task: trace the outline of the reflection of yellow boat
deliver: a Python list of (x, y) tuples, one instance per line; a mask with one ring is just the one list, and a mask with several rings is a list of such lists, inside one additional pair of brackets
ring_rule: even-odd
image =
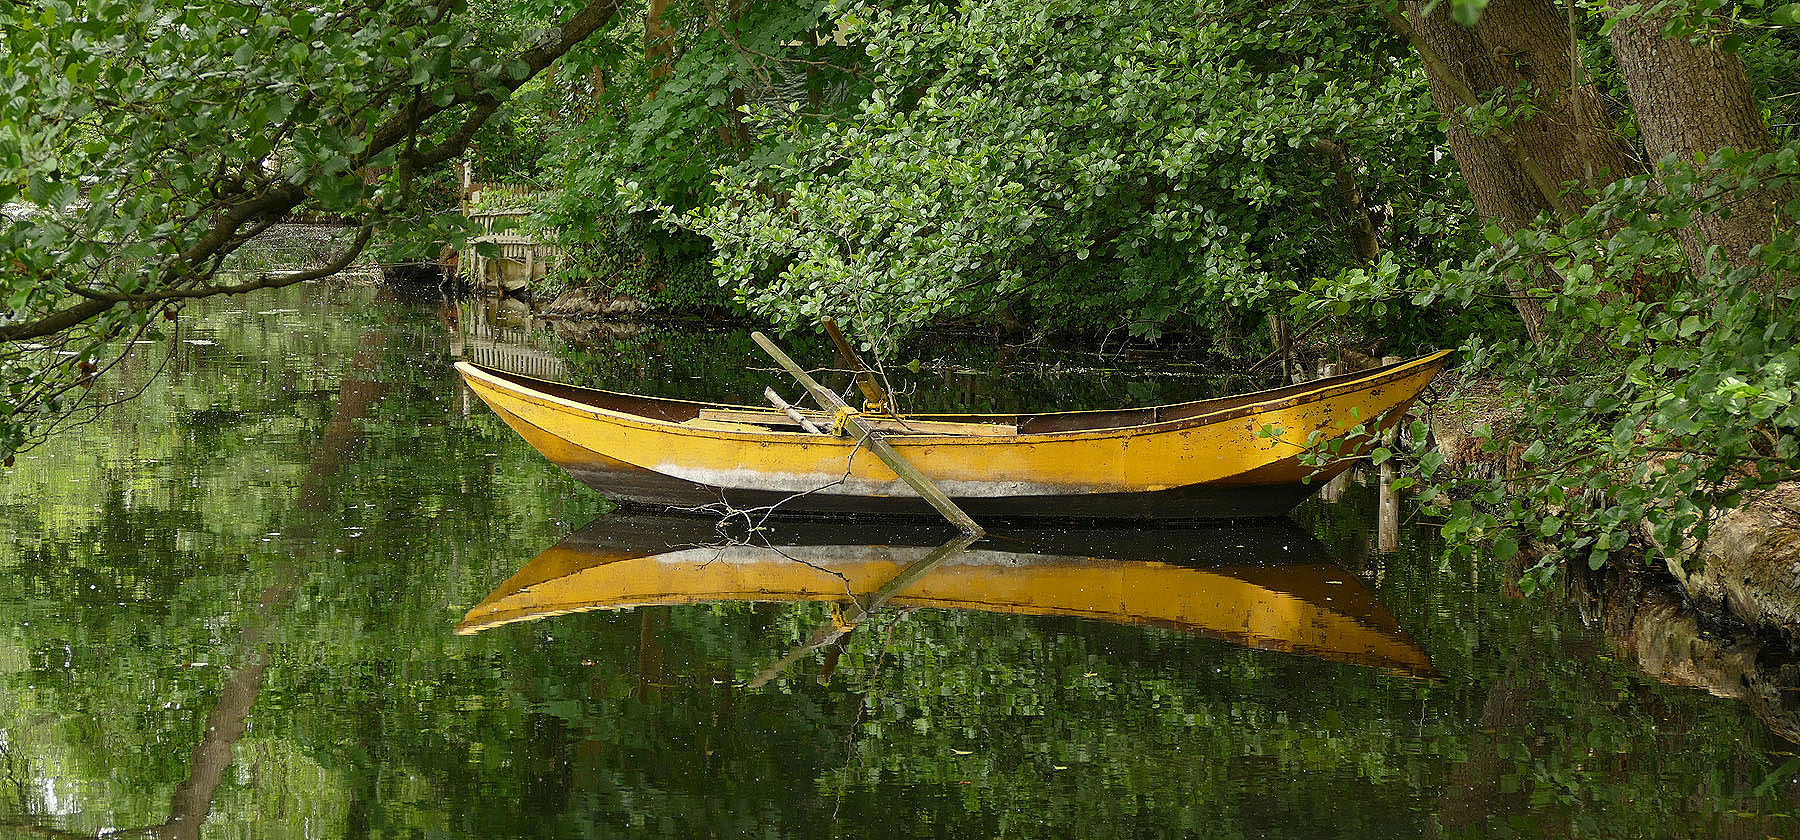
[[(887, 606), (963, 609), (1026, 615), (1068, 616), (1194, 632), (1253, 647), (1298, 652), (1420, 676), (1434, 675), (1429, 659), (1354, 575), (1329, 561), (1316, 539), (1289, 526), (1223, 529), (1028, 532), (996, 535), (930, 569), (894, 593)], [(847, 527), (818, 523), (786, 524), (777, 529), (772, 546), (706, 546), (714, 537), (709, 524), (669, 517), (607, 516), (543, 552), (468, 613), (456, 631), (466, 635), (500, 625), (583, 611), (726, 601), (859, 603), (931, 551), (932, 532), (920, 530), (883, 545), (844, 545), (857, 534)]]
[[(1154, 408), (1019, 415), (940, 415), (874, 419), (897, 450), (974, 516), (1077, 517), (1164, 519), (1280, 516), (1311, 493), (1332, 471), (1317, 474), (1297, 457), (1310, 434), (1318, 430), (1330, 439), (1363, 422), (1394, 423), (1445, 364), (1446, 352), (1376, 369), (1270, 391)], [(740, 507), (768, 504), (804, 492), (781, 506), (786, 512), (931, 512), (887, 466), (846, 438), (806, 433), (779, 411), (618, 394), (551, 383), (458, 362), (458, 369), (478, 396), (532, 445), (580, 480), (616, 499), (647, 504), (692, 505), (718, 501), (721, 495)], [(1282, 440), (1258, 436), (1264, 426), (1287, 430)], [(830, 426), (830, 418), (814, 413), (820, 426)]]

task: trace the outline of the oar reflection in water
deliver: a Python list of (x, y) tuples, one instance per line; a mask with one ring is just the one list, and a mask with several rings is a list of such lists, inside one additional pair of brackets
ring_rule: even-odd
[(468, 613), (456, 631), (466, 635), (504, 624), (582, 611), (725, 602), (824, 602), (849, 604), (843, 615), (756, 679), (759, 684), (809, 651), (831, 644), (878, 608), (938, 608), (1040, 616), (1063, 616), (1180, 630), (1245, 645), (1376, 667), (1412, 677), (1435, 677), (1428, 658), (1354, 574), (1331, 562), (1322, 545), (1295, 525), (1126, 531), (1095, 529), (1013, 531), (973, 543), (940, 543), (942, 528), (884, 528), (882, 544), (867, 544), (869, 531), (842, 524), (783, 522), (774, 526), (767, 545), (709, 546), (713, 531), (707, 523), (668, 516), (604, 516), (539, 555)]
[(839, 612), (834, 610), (833, 620), (821, 626), (809, 638), (775, 663), (762, 671), (747, 684), (751, 688), (758, 688), (778, 677), (794, 663), (813, 651), (844, 639), (872, 615), (883, 608), (889, 601), (921, 578), (966, 549), (981, 537), (965, 533), (950, 539), (918, 560), (910, 564), (867, 598), (855, 600), (849, 608)]

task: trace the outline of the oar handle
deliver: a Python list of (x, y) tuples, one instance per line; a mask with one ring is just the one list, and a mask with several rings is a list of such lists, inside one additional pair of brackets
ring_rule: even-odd
[(823, 430), (809, 420), (771, 388), (766, 387), (764, 393), (765, 398), (780, 410), (791, 420), (812, 434), (824, 434)]
[(844, 360), (855, 373), (858, 386), (864, 396), (866, 403), (865, 410), (872, 412), (887, 411), (891, 413), (893, 409), (888, 395), (876, 380), (872, 372), (861, 360), (833, 318), (826, 317), (821, 319), (822, 326)]

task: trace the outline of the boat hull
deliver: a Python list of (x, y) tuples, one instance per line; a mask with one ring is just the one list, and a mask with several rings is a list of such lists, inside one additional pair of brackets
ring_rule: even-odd
[[(1356, 425), (1392, 426), (1443, 365), (1443, 353), (1381, 369), (1373, 374), (1323, 380), (1312, 387), (1249, 395), (1211, 409), (1173, 419), (1122, 427), (1029, 433), (1033, 423), (1048, 427), (1081, 419), (1080, 414), (1047, 415), (1019, 425), (1013, 436), (889, 435), (893, 447), (974, 516), (1010, 519), (1064, 518), (1140, 520), (1256, 519), (1281, 516), (1348, 465), (1344, 461), (1321, 470), (1301, 462), (1302, 444), (1311, 436), (1343, 438)], [(929, 517), (932, 509), (882, 463), (852, 440), (791, 432), (721, 428), (684, 421), (683, 404), (655, 405), (656, 413), (635, 414), (584, 400), (580, 389), (530, 381), (459, 362), (458, 368), (476, 394), (530, 444), (583, 483), (618, 501), (642, 507), (691, 508), (723, 503), (740, 509), (778, 505), (778, 513), (809, 515), (864, 514)], [(1268, 426), (1286, 430), (1278, 439), (1258, 433)], [(1350, 449), (1369, 445), (1366, 436), (1345, 442)]]

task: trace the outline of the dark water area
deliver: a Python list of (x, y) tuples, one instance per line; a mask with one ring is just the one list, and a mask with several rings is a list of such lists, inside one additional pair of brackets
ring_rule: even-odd
[[(710, 329), (697, 324), (650, 326), (534, 317), (523, 303), (511, 300), (465, 300), (447, 320), (454, 320), (463, 336), (456, 350), (476, 362), (516, 372), (593, 387), (659, 396), (766, 406), (762, 389), (771, 385), (801, 403), (800, 389), (742, 330)], [(1220, 375), (1187, 352), (1123, 345), (1080, 350), (1044, 343), (1000, 347), (988, 336), (951, 334), (932, 338), (933, 359), (903, 359), (883, 370), (890, 389), (909, 412), (986, 413), (1099, 409), (1174, 403), (1277, 387), (1280, 365), (1267, 365), (1248, 375)], [(779, 337), (779, 344), (829, 386), (847, 388), (851, 380), (823, 335)]]
[[(1397, 552), (1375, 551), (1373, 491), (1355, 486), (1338, 503), (1308, 502), (1287, 525), (1126, 532), (1061, 529), (1005, 532), (927, 570), (866, 616), (855, 609), (950, 534), (927, 526), (776, 525), (763, 546), (721, 545), (706, 521), (624, 514), (549, 465), (458, 385), (452, 351), (627, 390), (747, 401), (778, 378), (743, 337), (694, 326), (549, 333), (480, 304), (408, 300), (368, 287), (316, 283), (187, 309), (170, 358), (150, 347), (99, 387), (145, 395), (22, 456), (0, 479), (0, 837), (413, 838), (765, 837), (1795, 837), (1800, 756), (1742, 701), (1653, 679), (1566, 599), (1509, 596), (1508, 571), (1481, 561), (1443, 560), (1428, 527), (1408, 525)], [(974, 342), (907, 374), (917, 409), (1081, 407), (1189, 399), (1245, 386), (1162, 361), (1035, 350), (1006, 359)], [(822, 364), (824, 347), (795, 342), (797, 354)]]

